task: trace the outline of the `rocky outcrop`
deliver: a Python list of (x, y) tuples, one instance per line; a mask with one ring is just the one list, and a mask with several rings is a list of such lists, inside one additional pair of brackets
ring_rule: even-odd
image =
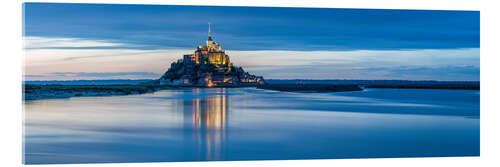
[(226, 70), (222, 70), (222, 72), (220, 68), (217, 68), (210, 64), (199, 64), (189, 68), (186, 67), (182, 60), (172, 63), (170, 68), (163, 75), (157, 82), (161, 85), (184, 86), (213, 87), (221, 87), (254, 86), (265, 83), (263, 77), (250, 74), (246, 72), (240, 67), (231, 66)]

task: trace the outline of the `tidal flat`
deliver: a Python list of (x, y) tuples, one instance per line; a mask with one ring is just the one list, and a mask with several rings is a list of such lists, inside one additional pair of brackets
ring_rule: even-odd
[(119, 85), (121, 84), (113, 85), (44, 85), (24, 84), (23, 87), (23, 94), (24, 100), (32, 100), (54, 98), (64, 98), (86, 96), (101, 96), (122, 95), (141, 94), (146, 93), (150, 93), (155, 91), (170, 88), (166, 86), (157, 86), (141, 84), (133, 85)]
[[(282, 81), (271, 81), (271, 83), (256, 85), (224, 86), (214, 86), (220, 88), (236, 88), (255, 87), (261, 89), (289, 92), (315, 93), (361, 91), (365, 88), (386, 88), (409, 89), (440, 89), (463, 90), (480, 90), (480, 86), (478, 82), (429, 82), (422, 81), (418, 82), (384, 82), (378, 81), (366, 82), (354, 81), (334, 82), (330, 83), (323, 81), (306, 82)], [(91, 82), (85, 82), (88, 84), (72, 84), (71, 81), (65, 82), (62, 81), (57, 84), (40, 84), (41, 82), (37, 84), (23, 84), (23, 100), (33, 100), (57, 98), (83, 97), (88, 96), (103, 96), (126, 95), (131, 95), (148, 93), (152, 93), (156, 91), (170, 89), (175, 89), (187, 87), (198, 88), (203, 88), (205, 87), (187, 86), (179, 86), (151, 84), (138, 83), (134, 84), (130, 84), (131, 81), (120, 81), (126, 84), (104, 84), (96, 85)]]
[[(149, 93), (161, 90), (170, 89), (174, 89), (190, 87), (195, 88), (203, 88), (205, 87), (187, 86), (172, 86), (166, 85), (144, 84), (121, 84), (99, 85), (72, 85), (50, 84), (46, 85), (32, 84), (25, 84), (23, 87), (24, 100), (32, 100), (56, 98), (84, 97), (89, 96), (102, 96), (125, 95), (131, 95)], [(256, 86), (261, 89), (264, 89), (294, 92), (292, 91), (311, 92), (329, 92), (352, 91), (358, 91), (363, 90), (356, 85), (343, 85), (321, 84), (309, 84), (305, 85), (289, 84), (267, 84)], [(241, 86), (215, 86), (221, 88), (233, 88), (256, 87), (254, 86), (247, 86), (243, 85)]]
[(250, 88), (192, 88), (186, 87), (158, 91), (150, 93), (122, 96), (103, 96), (32, 100), (24, 102), (24, 163), (29, 164), (100, 163), (198, 161), (314, 159), (349, 158), (437, 157), (450, 156), (479, 156), (479, 91), (475, 90), (405, 89), (388, 89), (368, 88), (362, 91), (312, 93), (287, 92)]

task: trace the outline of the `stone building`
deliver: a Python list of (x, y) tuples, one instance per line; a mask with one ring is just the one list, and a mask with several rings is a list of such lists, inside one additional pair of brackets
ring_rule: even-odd
[(208, 63), (213, 65), (220, 70), (222, 70), (226, 72), (230, 72), (232, 64), (231, 63), (229, 57), (222, 48), (221, 45), (213, 41), (211, 34), (210, 26), (209, 25), (208, 38), (205, 46), (198, 46), (196, 51), (192, 54), (184, 55), (184, 62), (187, 64), (198, 64), (202, 63), (206, 64)]
[(244, 71), (241, 67), (237, 68), (232, 65), (229, 57), (222, 48), (222, 46), (213, 40), (211, 34), (210, 24), (209, 23), (208, 36), (205, 46), (198, 46), (193, 54), (188, 54), (184, 55), (182, 60), (172, 64), (170, 69), (160, 78), (160, 83), (162, 84), (203, 86), (211, 87), (212, 86), (238, 86), (243, 84), (247, 85), (263, 83), (263, 78), (258, 76), (252, 75)]

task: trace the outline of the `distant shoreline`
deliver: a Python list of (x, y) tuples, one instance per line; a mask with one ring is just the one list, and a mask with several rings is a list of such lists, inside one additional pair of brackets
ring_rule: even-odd
[(82, 97), (91, 96), (103, 96), (124, 95), (128, 95), (150, 93), (160, 90), (167, 89), (170, 87), (161, 86), (145, 85), (46, 85), (24, 84), (23, 87), (23, 99), (26, 100), (52, 99), (59, 98)]
[(365, 88), (387, 88), (406, 89), (439, 89), (458, 90), (480, 90), (480, 86), (478, 85), (366, 85)]
[[(33, 100), (76, 97), (97, 96), (132, 95), (137, 94), (152, 93), (159, 90), (176, 89), (183, 86), (172, 86), (149, 84), (143, 80), (140, 82), (133, 80), (87, 80), (83, 81), (35, 81), (25, 81), (23, 85), (23, 100)], [(480, 90), (480, 86), (479, 82), (457, 81), (458, 82), (448, 81), (414, 81), (392, 80), (302, 80), (270, 80), (267, 84), (255, 86), (250, 86), (262, 89), (292, 92), (333, 92), (360, 91), (366, 88), (385, 88), (408, 89), (437, 89), (460, 90)], [(231, 88), (249, 87), (249, 86), (222, 86), (220, 87)], [(28, 84), (33, 82), (37, 84)]]
[[(450, 84), (455, 85), (459, 84), (474, 85), (479, 85), (480, 81), (449, 81), (427, 80), (402, 80), (386, 79), (372, 80), (350, 79), (266, 79), (266, 83), (292, 83), (315, 84), (323, 83), (334, 84), (356, 84), (360, 85), (377, 84), (377, 85), (384, 84), (433, 84), (443, 85)], [(131, 84), (135, 85), (138, 84), (142, 84), (154, 81), (156, 79), (105, 79), (101, 80), (37, 80), (23, 81), (24, 84), (31, 84), (40, 85), (49, 84), (72, 85), (98, 85), (121, 84)]]
[[(187, 86), (174, 86), (164, 85), (142, 84), (138, 84), (134, 85), (130, 84), (99, 85), (63, 85), (53, 84), (49, 85), (29, 84), (23, 84), (23, 98), (25, 101), (47, 99), (55, 99), (77, 97), (104, 96), (134, 95), (140, 94), (151, 93), (161, 90), (175, 89), (184, 88), (205, 88), (207, 87)], [(238, 88), (249, 87), (247, 86), (241, 86), (237, 87), (233, 86), (216, 86), (210, 88)]]
[(263, 85), (258, 85), (257, 88), (262, 89), (281, 91), (292, 92), (337, 92), (356, 91), (362, 91), (363, 89), (357, 85), (344, 85), (322, 84), (265, 84)]

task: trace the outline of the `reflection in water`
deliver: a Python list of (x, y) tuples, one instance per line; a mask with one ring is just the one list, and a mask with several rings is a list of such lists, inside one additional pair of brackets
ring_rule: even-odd
[(66, 99), (54, 99), (40, 100), (24, 103), (25, 114), (24, 135), (24, 159), (26, 164), (63, 163), (147, 162), (221, 160), (275, 160), (317, 158), (367, 158), (457, 156), (479, 156), (479, 94), (474, 91), (446, 90), (377, 89), (360, 92), (314, 93), (293, 93), (269, 91), (252, 88), (202, 88), (198, 89), (180, 88), (140, 95), (97, 97), (78, 97)]
[[(184, 112), (184, 117), (186, 133), (193, 133), (186, 136), (191, 136), (193, 140), (187, 140), (192, 142), (191, 144), (198, 145), (197, 150), (195, 153), (200, 160), (224, 160), (223, 154), (226, 137), (227, 125), (230, 107), (229, 106), (229, 99), (226, 93), (226, 88), (222, 88), (218, 89), (209, 89), (211, 90), (203, 89), (193, 89), (190, 94), (194, 95), (194, 98), (183, 102)], [(203, 97), (202, 94), (206, 94), (206, 91), (215, 91), (213, 92), (209, 92), (209, 95)]]

